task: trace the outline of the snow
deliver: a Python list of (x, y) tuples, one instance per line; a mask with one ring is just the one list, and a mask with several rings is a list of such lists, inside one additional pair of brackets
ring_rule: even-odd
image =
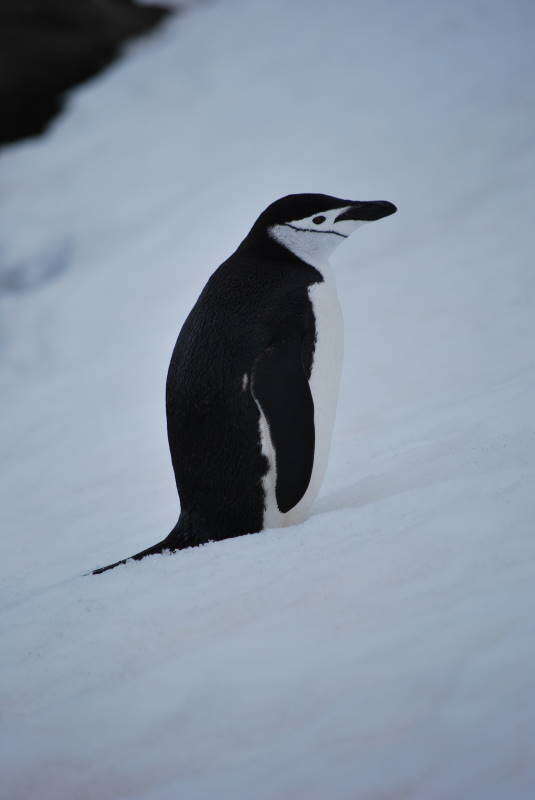
[[(152, 37), (131, 47), (126, 58), (75, 94), (46, 137), (4, 150), (1, 180), (4, 201), (0, 258), (0, 423), (3, 452), (0, 511), (4, 545), (2, 578), (2, 797), (155, 800), (217, 798), (516, 800), (533, 797), (535, 781), (534, 561), (534, 276), (532, 260), (534, 7), (530, 2), (451, 2), (297, 3), (228, 0), (195, 6)], [(153, 544), (175, 525), (177, 502), (166, 440), (163, 395), (167, 365), (178, 330), (209, 274), (239, 243), (261, 209), (279, 195), (304, 191), (396, 202), (399, 214), (359, 230), (333, 257), (345, 317), (346, 341), (342, 388), (329, 469), (312, 517), (302, 525), (143, 560), (94, 578), (82, 573)]]

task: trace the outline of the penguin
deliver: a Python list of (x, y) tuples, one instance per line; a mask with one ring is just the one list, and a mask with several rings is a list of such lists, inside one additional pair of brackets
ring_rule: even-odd
[[(166, 406), (168, 439), (181, 509), (177, 524), (165, 539), (130, 558), (137, 560), (164, 551), (174, 551), (272, 528), (298, 524), (306, 519), (319, 491), (327, 465), (336, 408), (343, 353), (343, 333), (341, 309), (329, 260), (335, 248), (360, 226), (396, 213), (396, 205), (386, 201), (354, 201), (321, 194), (292, 194), (275, 201), (262, 212), (236, 251), (212, 274), (181, 329), (171, 358), (166, 385)], [(93, 571), (96, 575), (129, 561), (125, 559)]]

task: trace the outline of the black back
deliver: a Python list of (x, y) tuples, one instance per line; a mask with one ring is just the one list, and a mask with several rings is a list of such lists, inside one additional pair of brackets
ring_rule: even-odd
[[(285, 249), (267, 234), (265, 225), (256, 225), (235, 253), (215, 271), (208, 282), (182, 328), (174, 350), (168, 374), (166, 400), (169, 443), (181, 505), (181, 529), (195, 539), (197, 531), (204, 531), (204, 542), (262, 529), (264, 498), (261, 480), (269, 466), (260, 449), (258, 399), (269, 420), (272, 440), (277, 451), (277, 499), (280, 510), (286, 511), (298, 501), (307, 488), (312, 468), (314, 447), (313, 410), (308, 383), (313, 359), (315, 324), (307, 287), (322, 280), (321, 274)], [(277, 409), (291, 411), (277, 415)]]

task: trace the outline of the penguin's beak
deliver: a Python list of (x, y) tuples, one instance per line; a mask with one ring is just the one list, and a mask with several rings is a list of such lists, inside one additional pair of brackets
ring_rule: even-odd
[(361, 202), (359, 201), (352, 204), (350, 208), (340, 214), (334, 221), (337, 222), (345, 220), (366, 221), (374, 221), (390, 215), (396, 212), (397, 208), (393, 203), (386, 201), (375, 201)]

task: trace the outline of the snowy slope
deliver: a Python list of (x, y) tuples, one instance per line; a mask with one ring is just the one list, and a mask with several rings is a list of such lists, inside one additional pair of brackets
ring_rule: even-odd
[[(534, 293), (532, 218), (535, 151), (532, 79), (534, 10), (531, 2), (369, 3), (226, 1), (198, 6), (131, 51), (127, 58), (78, 93), (46, 138), (4, 151), (0, 172), (3, 207), (0, 264), (1, 525), (4, 545), (2, 577), (2, 797), (155, 800), (221, 798), (439, 799), (524, 800), (535, 792), (535, 701), (533, 583), (535, 570)], [(396, 202), (399, 214), (356, 233), (334, 256), (346, 325), (344, 377), (330, 468), (314, 514), (306, 524), (129, 565), (94, 579), (80, 573), (148, 546), (176, 522), (177, 503), (165, 434), (163, 391), (167, 365), (177, 332), (210, 272), (235, 248), (261, 209), (278, 196), (301, 190)]]

